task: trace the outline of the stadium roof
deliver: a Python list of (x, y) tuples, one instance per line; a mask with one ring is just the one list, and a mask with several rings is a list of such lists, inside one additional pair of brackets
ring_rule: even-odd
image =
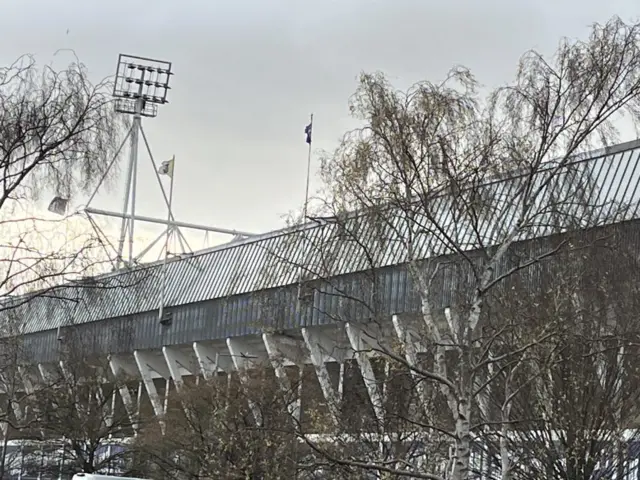
[[(372, 253), (375, 267), (396, 265), (407, 261), (401, 239), (406, 238), (406, 222), (399, 216), (380, 233), (381, 225), (375, 225), (365, 217), (352, 216), (346, 223), (328, 220), (273, 232), (198, 252), (169, 262), (164, 272), (161, 264), (153, 264), (72, 285), (66, 285), (44, 294), (36, 294), (13, 312), (24, 324), (24, 334), (54, 329), (64, 325), (84, 323), (156, 310), (159, 306), (162, 280), (166, 273), (166, 306), (177, 306), (297, 284), (302, 274), (306, 279), (342, 275), (370, 269), (373, 261), (364, 252)], [(551, 179), (547, 170), (537, 173), (534, 182), (537, 186), (550, 180), (541, 197), (541, 209), (535, 221), (524, 230), (518, 240), (545, 236), (556, 232), (637, 219), (640, 196), (640, 141), (634, 141), (595, 152), (569, 164)], [(490, 199), (474, 224), (457, 215), (450, 196), (440, 196), (429, 201), (430, 213), (419, 218), (424, 227), (416, 241), (418, 258), (433, 257), (453, 253), (452, 242), (465, 251), (498, 244), (516, 220), (514, 201), (526, 177), (517, 176), (478, 187), (480, 197)], [(359, 242), (349, 240), (350, 234), (357, 229)], [(443, 229), (433, 228), (435, 223)]]

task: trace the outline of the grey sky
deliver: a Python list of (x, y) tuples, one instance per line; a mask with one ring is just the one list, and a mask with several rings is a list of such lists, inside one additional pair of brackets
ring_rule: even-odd
[[(315, 112), (314, 149), (331, 149), (350, 124), (346, 102), (353, 91), (357, 74), (363, 70), (383, 70), (403, 86), (422, 78), (440, 79), (452, 64), (467, 64), (484, 84), (494, 85), (510, 79), (519, 55), (531, 46), (549, 52), (561, 36), (584, 36), (588, 23), (606, 20), (615, 13), (627, 20), (640, 14), (637, 0), (567, 0), (561, 1), (501, 0), (392, 0), (293, 1), (285, 0), (207, 0), (157, 1), (1, 0), (0, 27), (4, 40), (0, 45), (0, 63), (5, 64), (23, 53), (36, 53), (41, 61), (49, 61), (56, 48), (73, 48), (97, 79), (113, 73), (119, 52), (165, 59), (174, 62), (175, 76), (169, 104), (162, 108), (158, 118), (144, 123), (158, 161), (177, 155), (175, 209), (181, 220), (262, 232), (280, 226), (280, 215), (300, 205), (304, 192), (306, 153), (303, 131), (310, 112)], [(143, 168), (138, 203), (140, 213), (165, 216), (155, 184)], [(120, 202), (113, 196), (101, 199), (100, 207), (117, 208)]]

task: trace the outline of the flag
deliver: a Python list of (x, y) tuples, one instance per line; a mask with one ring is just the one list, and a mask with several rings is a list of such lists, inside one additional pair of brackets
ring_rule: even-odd
[(305, 127), (306, 141), (307, 144), (311, 144), (312, 140), (312, 122)]
[(53, 198), (48, 207), (48, 211), (49, 211), (58, 215), (65, 215), (67, 210), (69, 200), (62, 197), (57, 196)]
[(166, 175), (172, 178), (173, 177), (174, 163), (175, 157), (173, 157), (173, 158), (167, 161), (162, 162), (158, 170), (158, 173), (162, 175)]

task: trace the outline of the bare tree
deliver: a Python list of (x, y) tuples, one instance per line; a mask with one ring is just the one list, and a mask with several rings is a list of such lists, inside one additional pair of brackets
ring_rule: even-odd
[[(638, 344), (637, 340), (640, 329), (637, 324), (637, 261), (633, 236), (638, 226), (618, 225), (574, 239), (575, 250), (561, 252), (553, 263), (547, 262), (544, 281), (521, 294), (532, 299), (519, 305), (510, 300), (512, 313), (526, 322), (554, 325), (555, 334), (528, 351), (527, 358), (515, 363), (498, 362), (500, 388), (494, 388), (489, 401), (494, 410), (494, 418), (502, 419), (501, 428), (483, 441), (489, 449), (484, 470), (485, 478), (560, 478), (573, 479), (626, 478), (636, 456), (634, 449), (638, 441), (637, 406), (640, 391), (637, 380)], [(531, 312), (531, 304), (537, 305), (535, 312)]]
[[(475, 439), (489, 438), (518, 421), (513, 410), (497, 418), (489, 411), (491, 398), (505, 393), (504, 371), (510, 369), (515, 377), (536, 362), (543, 368), (538, 356), (550, 338), (560, 339), (567, 331), (561, 322), (525, 322), (508, 314), (512, 307), (534, 312), (538, 308), (531, 298), (521, 298), (508, 290), (517, 282), (534, 289), (537, 266), (575, 248), (564, 232), (590, 232), (603, 225), (636, 218), (637, 199), (632, 195), (639, 179), (618, 172), (634, 171), (638, 158), (605, 149), (616, 141), (619, 122), (638, 120), (640, 102), (640, 26), (613, 19), (604, 25), (595, 25), (587, 41), (562, 41), (552, 61), (532, 51), (522, 58), (514, 81), (483, 99), (473, 77), (467, 69), (457, 68), (442, 83), (420, 82), (405, 92), (396, 91), (381, 74), (364, 74), (350, 108), (364, 126), (346, 135), (340, 147), (323, 161), (325, 206), (318, 230), (293, 237), (304, 247), (304, 261), (273, 252), (301, 272), (301, 293), (339, 297), (352, 306), (324, 313), (338, 323), (364, 321), (369, 339), (362, 348), (406, 369), (417, 384), (418, 414), (404, 416), (422, 433), (422, 444), (445, 434), (452, 449), (444, 463), (398, 456), (394, 459), (332, 455), (334, 463), (384, 474), (436, 479), (468, 479), (475, 467), (471, 461)], [(379, 268), (399, 264), (416, 299), (412, 319), (395, 316), (392, 328), (381, 298), (384, 289)], [(606, 148), (588, 162), (582, 154), (595, 147)], [(380, 408), (377, 432), (388, 435)], [(509, 478), (510, 465), (505, 463), (501, 478)], [(398, 341), (389, 342), (389, 332), (396, 332)], [(351, 274), (351, 283), (335, 275)], [(503, 314), (492, 315), (492, 302)]]
[(274, 387), (275, 383), (266, 370), (260, 370), (241, 381), (235, 374), (231, 377), (220, 376), (211, 380), (183, 386), (179, 393), (174, 393), (164, 420), (166, 424), (166, 435), (161, 435), (158, 429), (153, 427), (144, 429), (137, 439), (134, 447), (137, 461), (133, 468), (136, 473), (160, 478), (189, 480), (221, 478), (235, 479), (294, 478), (296, 467), (295, 454), (297, 440), (281, 394)]
[[(0, 248), (2, 252), (0, 264), (0, 289), (3, 295), (18, 295), (45, 290), (84, 273), (99, 260), (106, 261), (103, 251), (98, 257), (100, 244), (96, 237), (73, 228), (60, 238), (55, 239), (52, 225), (60, 231), (60, 225), (43, 219), (35, 211), (33, 202), (43, 195), (55, 195), (59, 203), (57, 211), (64, 213), (68, 202), (79, 192), (87, 191), (104, 177), (119, 145), (124, 125), (113, 109), (108, 80), (92, 85), (85, 66), (75, 58), (66, 69), (56, 70), (49, 66), (39, 67), (32, 56), (23, 56), (11, 65), (0, 69)], [(5, 308), (18, 302), (4, 303)]]
[(117, 147), (120, 131), (118, 127), (119, 121), (112, 107), (108, 81), (93, 86), (88, 77), (86, 67), (76, 60), (65, 69), (57, 71), (50, 67), (38, 68), (33, 57), (24, 56), (8, 67), (0, 70), (0, 152), (0, 165), (2, 173), (2, 189), (0, 197), (0, 209), (4, 209), (10, 201), (32, 199), (49, 188), (68, 199), (75, 191), (89, 188), (97, 182), (106, 170)]
[(123, 379), (116, 379), (112, 376), (106, 359), (96, 357), (92, 352), (91, 345), (85, 342), (77, 335), (67, 332), (61, 354), (59, 366), (46, 372), (49, 387), (30, 397), (29, 406), (39, 413), (35, 425), (40, 433), (39, 438), (43, 445), (51, 444), (57, 447), (55, 454), (50, 455), (50, 475), (71, 475), (80, 471), (88, 473), (111, 473), (125, 468), (127, 451), (125, 442), (134, 435), (134, 429), (145, 422), (144, 412), (133, 419), (125, 409), (118, 392), (119, 386)]
[(2, 394), (3, 443), (2, 470), (5, 470), (7, 443), (15, 435), (30, 436), (40, 430), (42, 409), (36, 409), (32, 401), (46, 390), (44, 381), (31, 383), (26, 372), (30, 354), (25, 349), (20, 335), (29, 330), (27, 322), (36, 302), (53, 298), (74, 304), (82, 285), (67, 285), (62, 293), (60, 285), (70, 280), (100, 272), (101, 267), (108, 258), (99, 239), (87, 229), (66, 218), (54, 222), (41, 213), (37, 202), (47, 196), (56, 197), (58, 213), (67, 214), (67, 204), (76, 195), (92, 187), (105, 175), (119, 145), (124, 126), (112, 108), (109, 81), (93, 84), (84, 65), (74, 55), (68, 67), (57, 70), (50, 66), (39, 66), (32, 56), (23, 56), (7, 67), (0, 68), (0, 295), (2, 370), (0, 377)]
[(9, 443), (11, 439), (18, 437), (28, 437), (33, 425), (38, 419), (37, 412), (32, 411), (27, 405), (41, 389), (45, 389), (44, 385), (39, 385), (38, 390), (24, 391), (23, 372), (20, 368), (26, 358), (24, 349), (19, 337), (20, 332), (15, 330), (19, 323), (10, 317), (14, 315), (9, 315), (8, 321), (3, 322), (1, 333), (0, 346), (0, 396), (1, 400), (0, 409), (0, 426), (2, 433), (2, 449), (0, 459), (0, 478), (4, 478), (5, 474), (12, 468), (16, 460), (18, 451), (10, 452)]

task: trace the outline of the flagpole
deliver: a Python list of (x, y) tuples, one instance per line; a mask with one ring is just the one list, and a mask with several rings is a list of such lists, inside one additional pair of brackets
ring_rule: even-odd
[(175, 169), (175, 154), (171, 160), (170, 182), (169, 191), (167, 225), (164, 252), (164, 257), (162, 267), (162, 286), (159, 313), (159, 321), (162, 321), (163, 315), (166, 291), (166, 281), (167, 275), (166, 275), (168, 259), (170, 238), (173, 231), (173, 225), (171, 224), (172, 216), (172, 205), (174, 185)]
[[(306, 137), (306, 141), (308, 145), (307, 166), (306, 180), (305, 197), (303, 209), (303, 216), (301, 224), (307, 221), (309, 195), (311, 161), (313, 128), (313, 112), (310, 115), (310, 123), (305, 129)], [(307, 243), (306, 240), (303, 244), (303, 258), (298, 268), (298, 292), (297, 299), (298, 309), (300, 309), (300, 302), (304, 276), (305, 265), (307, 254)]]
[(309, 197), (310, 177), (312, 147), (313, 123), (313, 112), (310, 116), (310, 122), (311, 130), (308, 143), (308, 153), (307, 164), (306, 181), (305, 198), (303, 210), (303, 222), (306, 222), (307, 218)]

